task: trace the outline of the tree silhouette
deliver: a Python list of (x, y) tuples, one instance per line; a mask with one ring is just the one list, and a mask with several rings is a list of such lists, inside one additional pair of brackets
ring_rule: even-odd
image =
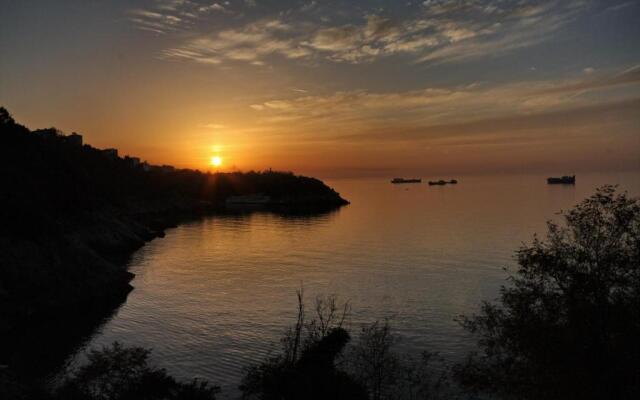
[(277, 400), (296, 400), (301, 399), (316, 400), (367, 400), (366, 390), (349, 374), (337, 368), (336, 364), (350, 340), (350, 335), (342, 326), (350, 310), (348, 303), (338, 307), (335, 296), (316, 297), (315, 308), (311, 320), (307, 321), (303, 290), (297, 291), (298, 303), (298, 313), (295, 325), (288, 329), (282, 341), (282, 353), (248, 368), (240, 386), (244, 399)]
[(12, 125), (16, 123), (6, 108), (2, 107), (0, 107), (0, 125)]
[(485, 303), (479, 315), (463, 319), (463, 326), (478, 336), (481, 353), (472, 354), (456, 371), (457, 378), (466, 387), (476, 392), (490, 393), (502, 398), (535, 399), (617, 399), (638, 398), (640, 388), (640, 202), (617, 192), (614, 186), (603, 186), (593, 195), (565, 214), (563, 227), (550, 221), (545, 239), (534, 238), (532, 244), (521, 247), (517, 254), (519, 269), (511, 278), (511, 286), (502, 287), (499, 304)]
[(101, 350), (93, 350), (88, 353), (88, 362), (68, 377), (51, 397), (62, 400), (137, 400), (141, 399), (154, 400), (215, 400), (215, 396), (219, 391), (218, 387), (210, 386), (207, 382), (195, 380), (189, 383), (178, 382), (163, 369), (156, 368), (148, 365), (148, 357), (151, 351), (137, 347), (125, 347), (116, 342), (111, 347), (106, 347)]

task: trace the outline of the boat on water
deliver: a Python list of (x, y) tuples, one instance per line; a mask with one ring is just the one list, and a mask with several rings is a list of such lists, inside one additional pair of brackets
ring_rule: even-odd
[(571, 176), (553, 177), (551, 177), (547, 178), (547, 183), (550, 184), (575, 184), (575, 175)]
[(448, 181), (443, 180), (433, 181), (428, 181), (429, 185), (440, 185), (453, 184), (457, 184), (458, 182), (457, 180), (453, 179)]
[(422, 179), (418, 178), (408, 178), (410, 179), (402, 178), (395, 178), (391, 180), (392, 185), (393, 184), (397, 184), (412, 183), (421, 183), (422, 181)]

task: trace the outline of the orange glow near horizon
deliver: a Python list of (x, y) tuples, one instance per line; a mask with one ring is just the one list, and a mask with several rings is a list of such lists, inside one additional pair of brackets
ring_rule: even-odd
[[(357, 0), (335, 6), (292, 7), (289, 1), (254, 7), (250, 1), (219, 2), (225, 6), (197, 7), (205, 1), (152, 0), (133, 6), (127, 2), (62, 2), (3, 2), (3, 22), (0, 48), (3, 54), (12, 54), (11, 62), (0, 62), (0, 105), (7, 108), (15, 120), (31, 129), (53, 126), (65, 132), (82, 133), (84, 142), (97, 148), (117, 148), (120, 154), (134, 156), (153, 164), (208, 171), (281, 170), (323, 178), (346, 177), (443, 176), (501, 172), (540, 172), (563, 175), (581, 171), (640, 170), (640, 67), (635, 15), (640, 11), (640, 2), (618, 0), (607, 2), (523, 2), (483, 1), (493, 5), (480, 13), (473, 7), (445, 7), (443, 2), (369, 2)], [(576, 58), (557, 51), (561, 41)], [(599, 46), (588, 46), (597, 37)], [(45, 44), (39, 37), (52, 37)]]

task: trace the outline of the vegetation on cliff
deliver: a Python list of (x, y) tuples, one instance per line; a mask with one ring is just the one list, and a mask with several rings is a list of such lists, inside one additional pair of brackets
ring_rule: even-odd
[(54, 128), (32, 131), (14, 121), (6, 109), (0, 107), (0, 148), (4, 149), (0, 162), (0, 277), (0, 340), (0, 357), (0, 364), (17, 362), (21, 356), (15, 350), (17, 344), (7, 337), (23, 337), (24, 332), (34, 332), (33, 323), (44, 322), (38, 329), (57, 328), (64, 332), (67, 321), (48, 324), (49, 320), (64, 316), (77, 321), (82, 314), (106, 315), (104, 311), (123, 300), (130, 289), (129, 282), (133, 276), (122, 267), (122, 260), (136, 249), (182, 219), (200, 215), (205, 212), (222, 211), (226, 200), (229, 196), (261, 194), (271, 197), (282, 207), (309, 206), (315, 209), (336, 207), (347, 203), (340, 195), (317, 179), (295, 175), (288, 172), (207, 173), (164, 166), (152, 166), (132, 157), (118, 157), (115, 150), (101, 150), (82, 143), (81, 135), (63, 135)]

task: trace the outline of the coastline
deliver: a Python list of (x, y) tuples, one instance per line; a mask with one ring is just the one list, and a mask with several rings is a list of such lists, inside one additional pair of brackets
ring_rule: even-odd
[[(90, 258), (92, 267), (100, 266), (101, 273), (87, 275), (82, 281), (73, 283), (85, 286), (87, 290), (73, 290), (69, 287), (61, 288), (54, 297), (48, 297), (46, 303), (31, 304), (5, 303), (3, 308), (12, 312), (4, 312), (0, 333), (3, 345), (0, 345), (1, 365), (7, 365), (12, 373), (25, 379), (47, 379), (50, 374), (63, 368), (65, 360), (126, 302), (127, 296), (135, 288), (131, 283), (135, 275), (128, 271), (128, 261), (135, 252), (152, 240), (163, 238), (167, 229), (176, 227), (183, 223), (213, 215), (233, 213), (270, 212), (286, 215), (297, 214), (314, 214), (332, 211), (340, 207), (336, 205), (318, 207), (310, 205), (271, 205), (256, 209), (246, 208), (234, 209), (198, 202), (185, 204), (181, 208), (174, 204), (164, 210), (156, 209), (134, 215), (118, 215), (113, 212), (98, 215), (96, 224), (78, 227), (76, 231), (68, 236), (68, 242), (74, 248), (64, 249), (64, 253), (75, 253), (75, 257), (85, 260)], [(33, 363), (36, 359), (40, 361), (35, 368)], [(85, 267), (79, 264), (75, 268)]]
[(100, 150), (83, 143), (80, 135), (64, 136), (54, 128), (32, 131), (16, 123), (6, 112), (0, 125), (0, 143), (8, 154), (0, 160), (0, 182), (6, 190), (0, 197), (0, 264), (0, 364), (19, 376), (40, 377), (55, 364), (62, 362), (64, 353), (72, 348), (124, 302), (133, 288), (130, 283), (134, 275), (127, 270), (127, 260), (138, 249), (151, 240), (164, 236), (164, 231), (186, 221), (225, 211), (225, 200), (231, 196), (247, 196), (263, 193), (272, 199), (263, 209), (276, 212), (318, 212), (348, 204), (339, 194), (319, 180), (287, 172), (205, 173), (195, 170), (182, 170), (167, 166), (151, 166), (131, 157), (119, 157), (115, 149)]

